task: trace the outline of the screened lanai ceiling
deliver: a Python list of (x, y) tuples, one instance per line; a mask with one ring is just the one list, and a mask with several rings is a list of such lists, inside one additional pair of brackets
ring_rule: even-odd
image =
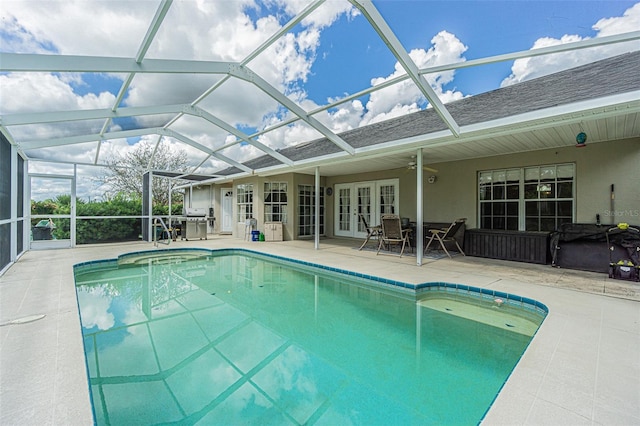
[[(587, 132), (590, 143), (639, 136), (640, 91), (636, 80), (617, 78), (640, 64), (637, 54), (617, 59), (621, 67), (600, 66), (615, 82), (580, 67), (640, 49), (640, 2), (573, 2), (315, 1), (10, 1), (1, 4), (0, 89), (0, 130), (29, 161), (30, 171), (43, 172), (64, 165), (99, 166), (141, 144), (166, 145), (172, 150), (186, 151), (188, 170), (166, 170), (171, 173), (210, 176), (213, 182), (251, 174), (266, 175), (291, 171), (310, 173), (318, 166), (322, 175), (352, 173), (406, 166), (421, 147), (426, 164), (575, 144), (576, 133)], [(565, 81), (576, 81), (572, 69), (590, 84), (564, 94)], [(557, 86), (551, 97), (546, 79), (551, 78)]]

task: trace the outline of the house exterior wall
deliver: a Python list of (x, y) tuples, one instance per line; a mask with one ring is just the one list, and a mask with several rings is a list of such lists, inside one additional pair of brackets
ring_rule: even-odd
[[(575, 223), (595, 223), (598, 213), (603, 224), (612, 224), (624, 222), (640, 226), (640, 138), (623, 140), (589, 144), (584, 148), (568, 147), (466, 160), (427, 164), (439, 172), (424, 171), (424, 193), (423, 204), (424, 220), (428, 222), (449, 222), (456, 218), (467, 217), (467, 228), (478, 228), (478, 171), (567, 163), (574, 163), (576, 168), (575, 183)], [(237, 184), (250, 183), (254, 184), (254, 215), (258, 222), (258, 229), (262, 229), (264, 224), (264, 182), (288, 182), (287, 222), (283, 227), (285, 240), (297, 239), (298, 184), (315, 185), (315, 175), (289, 173), (265, 177), (254, 176), (233, 181), (234, 194)], [(395, 179), (399, 181), (399, 215), (416, 221), (416, 182), (414, 170), (401, 168), (375, 172), (337, 176), (321, 176), (321, 187), (333, 189), (336, 184)], [(213, 203), (218, 217), (221, 206), (217, 196), (220, 187), (231, 187), (231, 182), (223, 185), (216, 185), (214, 191), (208, 187), (194, 188), (194, 206), (207, 207)], [(330, 196), (325, 193), (325, 236), (334, 237), (334, 222), (335, 192)], [(611, 209), (610, 185), (615, 184), (615, 209)], [(432, 174), (438, 178), (432, 185), (426, 181)], [(234, 223), (236, 215), (236, 207), (234, 201)], [(202, 195), (195, 196), (196, 191), (202, 191)]]
[[(640, 138), (589, 144), (584, 148), (568, 147), (460, 161), (433, 164), (429, 166), (438, 170), (438, 181), (432, 185), (425, 183), (424, 208), (425, 221), (446, 222), (458, 217), (467, 217), (467, 227), (476, 229), (478, 218), (477, 172), (485, 170), (552, 164), (574, 163), (576, 168), (575, 187), (576, 215), (574, 221), (578, 223), (596, 223), (596, 213), (600, 215), (603, 224), (623, 222), (640, 224)], [(615, 184), (615, 210), (611, 211), (610, 186)]]
[[(298, 184), (315, 185), (315, 175), (286, 173), (267, 177), (253, 176), (235, 180), (231, 183), (217, 185), (205, 186), (193, 189), (194, 207), (202, 207), (211, 205), (215, 208), (217, 222), (220, 220), (221, 211), (220, 188), (233, 188), (234, 193), (233, 214), (233, 234), (241, 239), (244, 235), (239, 233), (237, 219), (237, 208), (235, 200), (236, 189), (238, 184), (253, 184), (253, 207), (254, 217), (257, 221), (258, 230), (264, 229), (265, 216), (264, 201), (265, 197), (263, 185), (267, 182), (287, 182), (287, 221), (283, 226), (283, 236), (285, 240), (298, 239), (298, 233)], [(321, 187), (325, 186), (326, 178), (321, 177)], [(216, 230), (211, 229), (210, 232), (218, 232), (220, 224), (216, 223)]]

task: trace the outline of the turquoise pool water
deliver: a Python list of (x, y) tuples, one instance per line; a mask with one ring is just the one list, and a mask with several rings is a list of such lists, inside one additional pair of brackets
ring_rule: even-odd
[(241, 250), (169, 250), (136, 253), (113, 260), (76, 265), (75, 276), (95, 418), (98, 425), (175, 423), (186, 424), (296, 424), (345, 425), (478, 424), (526, 348), (546, 313), (543, 304), (506, 294), (494, 294), (475, 288), (438, 283), (419, 285), (416, 290), (402, 283), (374, 281)]

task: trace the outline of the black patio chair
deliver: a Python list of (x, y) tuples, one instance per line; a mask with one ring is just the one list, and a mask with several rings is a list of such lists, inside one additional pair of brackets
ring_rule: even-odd
[(383, 245), (384, 245), (390, 248), (394, 245), (398, 245), (402, 244), (400, 252), (400, 257), (401, 257), (406, 246), (410, 246), (409, 237), (410, 229), (402, 229), (400, 216), (394, 215), (383, 215), (381, 219), (382, 232), (379, 239), (378, 249), (377, 253), (378, 255)]
[(448, 228), (434, 229), (429, 229), (428, 231), (431, 235), (425, 248), (424, 253), (426, 254), (430, 246), (434, 239), (438, 241), (440, 245), (449, 258), (451, 258), (451, 256), (445, 245), (446, 241), (447, 242), (453, 241), (462, 255), (465, 256), (465, 254), (461, 248), (459, 244), (455, 238), (455, 235), (463, 224), (464, 224), (467, 218), (461, 218), (455, 220)]
[(363, 227), (367, 233), (367, 235), (364, 241), (358, 250), (362, 250), (372, 237), (378, 239), (382, 232), (381, 226), (369, 226), (363, 214), (359, 213), (359, 218), (362, 223)]

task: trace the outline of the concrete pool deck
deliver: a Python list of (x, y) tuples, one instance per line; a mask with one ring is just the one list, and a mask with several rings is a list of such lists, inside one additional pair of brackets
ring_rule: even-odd
[[(178, 241), (159, 248), (203, 247), (210, 248), (241, 247), (411, 283), (438, 281), (460, 283), (503, 291), (535, 299), (548, 306), (550, 313), (483, 421), (487, 425), (589, 424), (623, 425), (640, 424), (640, 283), (607, 279), (606, 274), (560, 269), (543, 266), (459, 256), (436, 260), (425, 259), (423, 266), (417, 266), (413, 256), (376, 255), (375, 251), (357, 251), (358, 240), (321, 239), (319, 250), (314, 250), (314, 241), (294, 241), (274, 243), (247, 242), (229, 237), (215, 236), (205, 241)], [(136, 242), (127, 244), (95, 245), (68, 249), (27, 252), (0, 277), (0, 361), (0, 425), (92, 424), (92, 420), (80, 325), (73, 281), (73, 265), (80, 262), (116, 257), (122, 253), (156, 249), (151, 243)], [(21, 324), (4, 325), (9, 321), (43, 313), (45, 318)]]

